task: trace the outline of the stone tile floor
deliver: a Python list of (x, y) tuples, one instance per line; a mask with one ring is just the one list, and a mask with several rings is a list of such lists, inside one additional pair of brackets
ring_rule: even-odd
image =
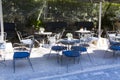
[(76, 73), (65, 75), (52, 77), (40, 78), (32, 79), (35, 80), (120, 80), (120, 74), (119, 76), (120, 72), (120, 65), (118, 66), (104, 69), (100, 69), (99, 71), (99, 69), (94, 71), (90, 71), (81, 73)]
[[(87, 54), (86, 53), (82, 53), (82, 55), (80, 58), (80, 62), (74, 64), (71, 58), (69, 62), (64, 56), (63, 60), (63, 64), (62, 65), (58, 63), (57, 62), (56, 57), (56, 53), (54, 52), (52, 52), (52, 54), (49, 59), (47, 57), (49, 53), (50, 49), (51, 48), (45, 48), (41, 47), (37, 48), (34, 48), (31, 55), (31, 61), (33, 65), (34, 70), (33, 72), (29, 65), (27, 61), (25, 60), (18, 60), (16, 64), (16, 71), (14, 74), (13, 71), (12, 60), (13, 52), (10, 52), (6, 51), (5, 56), (6, 60), (4, 63), (7, 65), (0, 64), (0, 80), (119, 80), (120, 76), (119, 77), (120, 71), (120, 64), (119, 59), (120, 61), (120, 56), (118, 53), (114, 58), (111, 51), (107, 52), (106, 51), (107, 48), (103, 47), (107, 45), (102, 45), (101, 49), (100, 47), (99, 50), (95, 45), (94, 47), (92, 46), (88, 47), (88, 52), (92, 61), (90, 61)], [(67, 69), (67, 64), (65, 63), (68, 63), (68, 67)]]

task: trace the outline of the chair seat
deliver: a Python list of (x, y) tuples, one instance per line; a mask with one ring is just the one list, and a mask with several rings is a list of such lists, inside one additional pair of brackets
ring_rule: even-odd
[(111, 51), (112, 50), (116, 50), (116, 51), (120, 50), (120, 46), (110, 46)]
[(24, 39), (20, 41), (23, 43), (26, 44), (32, 44), (32, 40), (30, 39)]
[(61, 51), (67, 49), (67, 47), (61, 46), (52, 46), (52, 48), (50, 49), (57, 51)]
[(110, 44), (113, 45), (120, 45), (120, 42), (110, 41)]
[(71, 49), (73, 50), (85, 52), (88, 50), (84, 47), (80, 46), (72, 46)]
[(0, 49), (5, 49), (5, 43), (0, 43)]
[(14, 52), (14, 56), (12, 57), (17, 58), (25, 58), (30, 56), (31, 55), (27, 52)]
[(61, 52), (64, 53), (62, 54), (68, 57), (79, 57), (80, 55), (79, 51), (75, 51), (67, 50), (69, 51), (65, 51)]

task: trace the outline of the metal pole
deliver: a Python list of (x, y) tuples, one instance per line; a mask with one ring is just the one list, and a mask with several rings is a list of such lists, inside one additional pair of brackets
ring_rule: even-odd
[(100, 2), (99, 11), (99, 23), (98, 34), (98, 38), (102, 37), (101, 36), (101, 19), (102, 7), (102, 2)]
[(1, 37), (0, 39), (2, 43), (4, 40), (4, 32), (3, 21), (3, 17), (2, 4), (2, 0), (0, 0), (0, 22), (1, 34), (0, 33)]
[(40, 18), (44, 8), (46, 7), (46, 1), (44, 1), (43, 5), (39, 13), (37, 20), (37, 22)]
[(100, 48), (101, 48), (101, 43), (102, 45), (101, 39), (102, 41), (101, 36), (101, 19), (102, 7), (102, 2), (100, 2), (99, 11), (99, 20), (98, 33), (98, 38), (97, 47)]

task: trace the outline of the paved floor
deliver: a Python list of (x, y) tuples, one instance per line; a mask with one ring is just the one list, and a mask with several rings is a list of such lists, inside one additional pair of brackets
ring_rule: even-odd
[[(13, 71), (12, 58), (13, 54), (11, 50), (11, 52), (7, 51), (5, 55), (6, 60), (4, 63), (7, 65), (0, 64), (0, 80), (120, 80), (120, 61), (120, 56), (118, 53), (114, 58), (111, 51), (110, 53), (110, 51), (106, 53), (106, 48), (103, 47), (98, 49), (96, 46), (92, 46), (88, 47), (88, 52), (90, 56), (91, 60), (90, 62), (90, 60), (87, 54), (88, 53), (82, 53), (82, 55), (80, 58), (80, 62), (74, 64), (73, 60), (67, 60), (64, 56), (62, 65), (58, 63), (57, 64), (56, 53), (53, 51), (51, 56), (48, 58), (47, 58), (50, 51), (50, 48), (45, 48), (41, 47), (37, 48), (34, 48), (31, 55), (31, 61), (33, 65), (34, 70), (33, 72), (29, 65), (27, 61), (25, 60), (18, 60), (16, 64), (16, 71), (14, 74)], [(68, 68), (67, 67), (66, 63), (68, 63), (69, 61)], [(103, 45), (101, 46), (105, 46), (107, 45)], [(10, 47), (6, 48), (9, 49), (9, 48)]]
[(115, 65), (113, 66), (109, 67), (111, 66), (104, 68), (99, 68), (96, 70), (95, 70), (84, 72), (79, 71), (71, 73), (68, 73), (60, 75), (53, 76), (40, 78), (32, 79), (29, 80), (120, 80), (120, 74), (119, 76), (120, 72), (120, 65)]

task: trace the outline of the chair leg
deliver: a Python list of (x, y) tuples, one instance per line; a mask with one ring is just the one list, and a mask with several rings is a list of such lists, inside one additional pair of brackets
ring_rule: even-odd
[(103, 56), (105, 59), (105, 55), (108, 51), (107, 49), (104, 53), (104, 56)]
[(63, 58), (63, 55), (60, 56), (60, 62), (62, 67)]
[(113, 56), (114, 58), (116, 54), (114, 50), (113, 52)]
[(15, 59), (13, 59), (13, 71), (15, 74)]
[(30, 65), (33, 71), (34, 71), (32, 64), (30, 60), (30, 58), (27, 58)]
[(67, 72), (68, 74), (69, 64), (68, 62), (70, 61), (69, 57), (67, 57), (68, 61), (67, 59)]
[[(1, 59), (0, 62), (1, 65), (2, 63), (5, 67), (7, 65), (3, 62), (5, 62), (5, 56), (2, 61)], [(0, 55), (0, 58), (2, 59), (2, 55)]]
[(74, 56), (74, 65), (76, 62), (76, 58)]
[(78, 57), (78, 62), (79, 62), (81, 66), (81, 70), (83, 70), (83, 69), (81, 61), (81, 56)]
[(39, 46), (40, 47), (41, 47), (39, 41), (35, 39), (35, 41)]
[(51, 50), (52, 51), (51, 49), (47, 58), (49, 58), (51, 54)]
[(87, 53), (88, 57), (91, 63), (92, 63), (92, 61), (88, 52)]
[(58, 51), (57, 54), (57, 62), (60, 63), (60, 58), (61, 60), (60, 56), (61, 57)]
[(80, 60), (80, 56), (78, 57), (77, 58), (77, 62), (79, 65)]
[(78, 63), (79, 65), (80, 57), (74, 57), (74, 64)]

